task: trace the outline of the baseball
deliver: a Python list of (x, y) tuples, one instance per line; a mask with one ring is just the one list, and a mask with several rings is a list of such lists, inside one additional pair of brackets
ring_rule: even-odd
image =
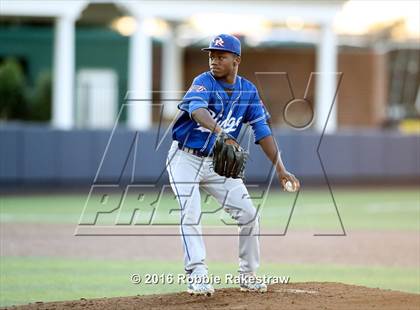
[(287, 181), (284, 186), (285, 190), (289, 192), (295, 192), (296, 190), (293, 185), (292, 182), (288, 181)]

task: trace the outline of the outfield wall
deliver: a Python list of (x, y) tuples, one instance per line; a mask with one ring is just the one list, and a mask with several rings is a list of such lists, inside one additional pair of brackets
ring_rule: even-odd
[[(4, 185), (34, 184), (61, 185), (71, 184), (76, 185), (116, 183), (132, 179), (137, 184), (167, 182), (168, 177), (165, 168), (166, 155), (171, 141), (170, 133), (165, 136), (165, 128), (136, 133), (123, 127), (116, 129), (111, 139), (111, 131), (99, 130), (80, 130), (62, 131), (43, 126), (33, 125), (10, 124), (0, 126), (0, 183)], [(319, 150), (323, 166), (330, 180), (340, 182), (353, 183), (365, 181), (380, 182), (393, 182), (393, 180), (420, 181), (420, 136), (381, 131), (358, 131), (342, 131), (333, 135), (327, 135), (323, 137)], [(294, 172), (305, 183), (324, 183), (323, 169), (316, 152), (320, 139), (320, 134), (298, 131), (276, 130), (275, 135), (282, 150), (282, 157), (290, 171)], [(267, 182), (270, 178), (270, 164), (259, 147), (254, 144), (246, 133), (241, 144), (247, 147), (249, 143), (250, 158), (246, 170), (247, 182)]]

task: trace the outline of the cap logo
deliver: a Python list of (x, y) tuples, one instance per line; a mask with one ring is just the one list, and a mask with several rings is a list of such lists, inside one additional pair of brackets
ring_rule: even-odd
[(219, 46), (224, 47), (224, 42), (222, 38), (218, 37), (213, 40), (214, 44), (214, 46)]

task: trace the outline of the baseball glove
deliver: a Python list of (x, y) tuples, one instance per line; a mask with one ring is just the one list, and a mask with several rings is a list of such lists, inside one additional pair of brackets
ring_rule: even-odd
[(216, 173), (222, 176), (233, 178), (244, 178), (244, 170), (248, 153), (244, 151), (235, 139), (224, 132), (221, 132), (218, 136), (215, 143), (213, 151), (213, 168)]

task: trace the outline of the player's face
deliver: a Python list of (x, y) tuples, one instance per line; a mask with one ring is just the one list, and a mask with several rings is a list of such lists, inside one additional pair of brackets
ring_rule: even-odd
[(224, 78), (228, 76), (236, 73), (236, 69), (239, 64), (239, 57), (234, 54), (229, 52), (217, 51), (209, 51), (209, 64), (210, 70), (214, 77), (219, 78)]

